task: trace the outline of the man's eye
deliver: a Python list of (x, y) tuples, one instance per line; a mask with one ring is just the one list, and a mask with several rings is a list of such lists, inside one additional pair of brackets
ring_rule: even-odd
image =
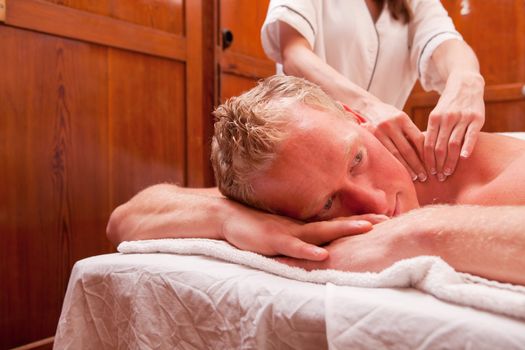
[(364, 157), (363, 152), (364, 151), (359, 151), (354, 158), (352, 163), (352, 167), (354, 167), (361, 163)]
[(325, 204), (323, 208), (323, 211), (327, 211), (330, 210), (333, 204), (333, 197), (330, 197)]

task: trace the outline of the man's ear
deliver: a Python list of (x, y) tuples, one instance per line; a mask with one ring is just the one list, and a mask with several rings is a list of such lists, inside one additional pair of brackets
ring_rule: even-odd
[(337, 102), (342, 106), (345, 111), (352, 115), (356, 122), (361, 125), (362, 124), (366, 124), (368, 121), (362, 116), (358, 113), (356, 112), (352, 109), (346, 104), (339, 101)]

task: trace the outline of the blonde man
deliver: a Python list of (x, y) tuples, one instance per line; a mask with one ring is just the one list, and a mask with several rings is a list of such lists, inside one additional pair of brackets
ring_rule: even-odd
[[(238, 247), (269, 255), (281, 254), (291, 257), (286, 263), (307, 268), (331, 268), (353, 271), (378, 271), (401, 259), (421, 255), (438, 255), (458, 270), (506, 282), (525, 284), (524, 269), (525, 235), (521, 227), (525, 227), (525, 176), (521, 170), (525, 164), (525, 142), (501, 136), (481, 134), (476, 149), (470, 158), (462, 161), (453, 176), (444, 183), (432, 178), (424, 183), (413, 183), (407, 170), (373, 135), (359, 117), (330, 99), (318, 87), (299, 78), (287, 77), (273, 77), (261, 82), (256, 88), (218, 107), (212, 159), (220, 191), (234, 201), (223, 197), (214, 189), (185, 189), (170, 185), (158, 185), (141, 192), (129, 202), (115, 210), (108, 226), (108, 236), (116, 243), (125, 240), (171, 237), (201, 237), (225, 239)], [(268, 213), (243, 205), (239, 202), (274, 213)], [(323, 249), (315, 245), (332, 242)], [(437, 203), (453, 205), (427, 207)]]

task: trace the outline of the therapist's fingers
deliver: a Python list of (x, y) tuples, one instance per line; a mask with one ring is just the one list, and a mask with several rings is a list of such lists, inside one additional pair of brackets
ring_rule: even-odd
[(337, 220), (313, 222), (305, 224), (300, 227), (300, 231), (297, 237), (306, 242), (317, 245), (326, 243), (342, 237), (360, 234), (370, 231), (372, 229), (372, 225), (369, 221), (348, 219), (346, 220)]
[(401, 154), (401, 153), (391, 139), (385, 135), (380, 132), (376, 132), (376, 136), (389, 152), (393, 154), (398, 160), (407, 170), (409, 173), (412, 180), (414, 181), (418, 179), (418, 177), (410, 165), (406, 162), (404, 157)]
[(441, 118), (439, 130), (436, 141), (436, 145), (434, 151), (435, 156), (436, 160), (436, 165), (437, 177), (439, 181), (444, 181), (446, 178), (443, 168), (448, 151), (448, 144), (450, 137), (452, 131), (455, 125), (454, 116), (450, 115), (446, 115)]
[(443, 168), (443, 173), (445, 176), (449, 176), (453, 174), (456, 168), (459, 159), (462, 143), (463, 145), (463, 140), (467, 126), (467, 122), (459, 122), (455, 127), (451, 133), (450, 138), (448, 142), (448, 146), (447, 155)]
[(429, 118), (424, 144), (424, 160), (427, 168), (431, 175), (437, 175), (437, 170), (435, 154), (434, 152), (437, 140), (437, 136), (439, 132), (439, 124), (437, 119)]
[(409, 124), (405, 124), (403, 128), (402, 133), (398, 132), (391, 135), (391, 139), (396, 146), (403, 158), (417, 176), (420, 182), (424, 182), (427, 178), (427, 174), (420, 156), (424, 155), (422, 151), (423, 148), (424, 136), (414, 124), (409, 120)]
[(461, 158), (468, 158), (472, 154), (473, 150), (478, 138), (480, 130), (481, 130), (484, 120), (481, 121), (475, 120), (471, 123), (470, 123), (466, 131), (462, 149), (461, 150)]

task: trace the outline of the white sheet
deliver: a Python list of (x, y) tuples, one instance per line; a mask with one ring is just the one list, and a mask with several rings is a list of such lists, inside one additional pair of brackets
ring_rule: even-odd
[(408, 349), (463, 348), (492, 349), (496, 348), (515, 349), (523, 348), (525, 341), (525, 324), (517, 320), (447, 303), (413, 289), (340, 287), (295, 281), (250, 268), (206, 257), (165, 254), (109, 254), (85, 259), (76, 263), (72, 273), (55, 339), (55, 349), (172, 349), (324, 349), (328, 347), (335, 349), (374, 349), (381, 348)]

